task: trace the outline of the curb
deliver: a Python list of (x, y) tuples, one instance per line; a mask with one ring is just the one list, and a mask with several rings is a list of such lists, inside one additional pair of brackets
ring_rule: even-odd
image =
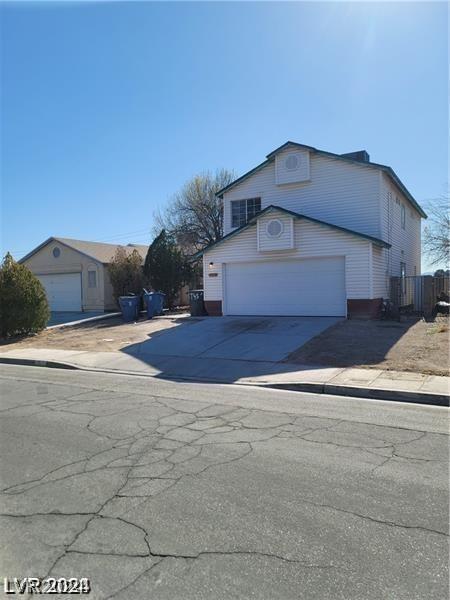
[(364, 388), (340, 385), (316, 383), (270, 383), (260, 384), (254, 383), (260, 387), (289, 391), (310, 392), (331, 395), (347, 396), (370, 399), (388, 401), (423, 404), (437, 406), (450, 407), (450, 397), (443, 394), (437, 394), (426, 392), (418, 392), (395, 390), (376, 388)]
[(0, 357), (0, 364), (8, 364), (24, 366), (36, 366), (43, 367), (64, 369), (69, 370), (84, 370), (79, 367), (72, 364), (54, 361), (42, 360), (35, 359)]
[(47, 327), (44, 329), (49, 330), (75, 326), (86, 323), (98, 321), (111, 318), (116, 316), (120, 316), (122, 314), (119, 312), (115, 312), (111, 313), (107, 313), (74, 321), (56, 324)]
[[(443, 394), (437, 394), (426, 392), (416, 392), (375, 388), (364, 388), (340, 385), (317, 383), (260, 383), (256, 381), (232, 382), (224, 380), (189, 377), (174, 376), (160, 376), (159, 379), (178, 381), (201, 382), (215, 384), (241, 385), (296, 392), (306, 392), (329, 395), (346, 396), (376, 400), (422, 404), (434, 406), (450, 407), (450, 397)], [(10, 364), (24, 366), (33, 366), (71, 370), (77, 370), (93, 372), (108, 373), (146, 377), (156, 377), (143, 372), (109, 369), (90, 367), (81, 367), (70, 363), (57, 361), (19, 358), (0, 357), (0, 364)]]

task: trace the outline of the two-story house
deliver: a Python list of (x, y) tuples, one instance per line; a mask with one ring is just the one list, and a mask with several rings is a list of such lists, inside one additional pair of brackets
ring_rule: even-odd
[(370, 162), (367, 152), (362, 151), (339, 155), (296, 143), (288, 142), (269, 154), (265, 161), (220, 191), (217, 195), (223, 200), (224, 218), (224, 238), (203, 250), (205, 308), (209, 315), (241, 315), (372, 316), (377, 314), (382, 298), (388, 298), (390, 276), (419, 275), (421, 266), (421, 219), (427, 216), (390, 167)]

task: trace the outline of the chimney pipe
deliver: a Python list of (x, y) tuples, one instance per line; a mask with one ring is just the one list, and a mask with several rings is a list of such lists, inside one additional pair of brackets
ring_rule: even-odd
[(366, 150), (362, 150), (358, 151), (341, 154), (341, 156), (347, 158), (361, 162), (370, 162), (370, 157)]

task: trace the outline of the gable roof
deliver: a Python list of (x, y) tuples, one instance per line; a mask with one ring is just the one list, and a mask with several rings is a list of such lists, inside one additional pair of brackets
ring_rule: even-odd
[(296, 219), (302, 219), (321, 225), (364, 239), (373, 243), (378, 246), (386, 248), (390, 248), (392, 245), (378, 238), (336, 225), (302, 214), (274, 205), (269, 205), (251, 219), (244, 225), (232, 231), (216, 242), (209, 245), (192, 257), (194, 259), (199, 257), (212, 248), (226, 241), (245, 230), (254, 225), (259, 218), (265, 214), (275, 211), (283, 213), (293, 217)]
[(347, 155), (341, 155), (322, 150), (306, 145), (290, 141), (288, 141), (267, 155), (266, 160), (229, 184), (217, 192), (218, 197), (222, 198), (224, 193), (228, 191), (255, 173), (275, 160), (276, 155), (288, 148), (293, 148), (304, 149), (322, 156), (326, 156), (337, 159), (360, 166), (377, 169), (385, 172), (394, 183), (401, 191), (423, 218), (427, 218), (427, 215), (418, 203), (410, 193), (391, 167), (377, 163), (366, 161), (355, 160)]
[(136, 249), (144, 261), (149, 246), (133, 244), (125, 245), (86, 241), (52, 236), (45, 241), (19, 260), (21, 264), (35, 254), (49, 243), (58, 243), (77, 251), (86, 256), (101, 263), (106, 264), (110, 262), (118, 248), (123, 248), (128, 255)]

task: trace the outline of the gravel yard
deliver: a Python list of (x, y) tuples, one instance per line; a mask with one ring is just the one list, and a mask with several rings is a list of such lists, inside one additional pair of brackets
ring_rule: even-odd
[(285, 362), (304, 364), (325, 365), (331, 367), (357, 367), (404, 371), (412, 371), (436, 375), (449, 375), (449, 321), (447, 317), (438, 317), (435, 322), (415, 321), (404, 322), (384, 321), (366, 321), (352, 320), (342, 321), (315, 337), (285, 359)]
[(124, 323), (121, 317), (115, 317), (100, 321), (90, 322), (76, 326), (45, 330), (38, 334), (2, 344), (5, 349), (20, 348), (27, 346), (37, 348), (52, 348), (76, 350), (111, 352), (117, 351), (130, 345), (145, 341), (166, 330), (176, 327), (181, 324), (194, 323), (200, 320), (184, 314), (175, 314), (171, 316), (157, 317), (147, 321), (145, 317), (135, 323)]

